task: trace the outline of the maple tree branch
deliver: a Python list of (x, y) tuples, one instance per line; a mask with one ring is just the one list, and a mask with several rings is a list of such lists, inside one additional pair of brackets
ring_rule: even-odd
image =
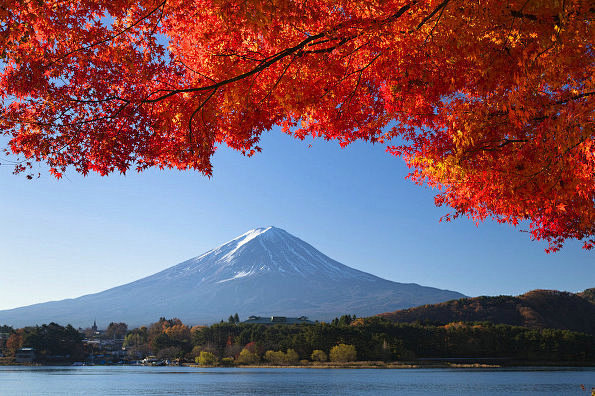
[[(303, 54), (310, 54), (327, 53), (331, 52), (337, 48), (343, 45), (349, 41), (359, 36), (352, 36), (341, 39), (337, 45), (320, 49), (314, 50), (302, 51)], [(312, 43), (308, 46), (312, 46), (316, 44)], [(324, 40), (327, 41), (333, 41), (331, 40)]]
[(94, 47), (105, 43), (111, 41), (116, 38), (120, 36), (130, 30), (144, 20), (149, 17), (160, 9), (162, 10), (168, 0), (164, 0), (160, 3), (147, 14), (143, 16), (136, 21), (135, 22), (119, 32), (113, 35), (102, 40), (100, 40), (86, 46), (70, 51), (58, 58), (49, 63), (48, 66), (52, 65), (65, 58), (75, 53), (88, 50)]
[(442, 9), (446, 7), (446, 5), (451, 1), (449, 0), (445, 0), (440, 4), (428, 15), (420, 22), (416, 28), (416, 30), (418, 30), (429, 20), (438, 12), (441, 11), (441, 15), (442, 13)]
[[(552, 158), (549, 158), (548, 163), (544, 166), (538, 171), (537, 171), (532, 174), (524, 176), (528, 179), (534, 178), (540, 174), (550, 170), (552, 166), (560, 161), (562, 157), (566, 155), (570, 151), (577, 147), (586, 141), (586, 137), (584, 137), (579, 139), (579, 141), (571, 146), (565, 149), (563, 153), (559, 153)], [(519, 176), (523, 176), (521, 173)]]
[[(295, 53), (308, 53), (302, 50), (323, 37), (328, 37), (329, 32), (324, 32), (315, 35), (311, 35), (295, 46), (284, 50), (267, 58), (256, 67), (251, 70), (220, 82), (206, 86), (190, 88), (175, 89), (154, 99), (149, 99), (152, 94), (163, 92), (162, 90), (154, 92), (140, 102), (142, 103), (154, 103), (175, 95), (182, 93), (205, 91), (216, 89), (234, 82), (244, 79), (260, 72), (284, 58)], [(394, 21), (407, 12), (416, 1), (402, 7), (394, 14), (384, 20), (380, 25), (383, 25)], [(343, 45), (349, 41), (361, 35), (345, 38), (340, 41), (340, 45)], [(444, 5), (439, 5), (430, 15), (434, 15)], [(329, 52), (329, 48), (325, 48), (319, 52)], [(442, 4), (446, 5), (449, 0), (445, 0)], [(333, 30), (336, 30), (340, 27), (337, 27)]]
[(241, 54), (236, 53), (234, 52), (235, 53), (223, 54), (216, 54), (212, 56), (219, 57), (237, 57), (243, 60), (245, 60), (257, 62), (261, 62), (265, 61), (270, 58), (262, 58), (260, 59)]
[(190, 118), (188, 128), (189, 126), (189, 131), (188, 140), (191, 145), (192, 143), (192, 123), (195, 116), (201, 109), (203, 109), (206, 104), (215, 93), (216, 93), (217, 89), (215, 88), (201, 104), (195, 109)]
[[(224, 86), (260, 73), (272, 65), (291, 55), (300, 56), (307, 54), (314, 54), (327, 53), (366, 33), (366, 30), (356, 35), (340, 38), (329, 38), (328, 34), (345, 26), (341, 24), (331, 31), (309, 36), (301, 42), (274, 55), (263, 59), (258, 66), (246, 72), (225, 80), (217, 82), (206, 76), (191, 69), (181, 61), (182, 65), (193, 72), (213, 81), (213, 84), (199, 87), (155, 91), (136, 103), (155, 103), (177, 94), (194, 92), (211, 91), (211, 93), (193, 114), (189, 122), (190, 129), (192, 120), (197, 111), (201, 109), (214, 94), (216, 90)], [(115, 100), (124, 102), (116, 111), (108, 115), (61, 125), (62, 126), (72, 126), (78, 124), (84, 124), (117, 117), (133, 101), (114, 95), (103, 99), (91, 99), (87, 100), (70, 98), (73, 102), (89, 104), (107, 102)], [(59, 60), (79, 51), (84, 51), (111, 40), (125, 33), (156, 12), (161, 9), (161, 19), (163, 15), (163, 10), (167, 0), (165, 0), (147, 14), (116, 34), (104, 39), (70, 52), (54, 61)], [(334, 86), (336, 86), (353, 74), (359, 74), (356, 86), (350, 96), (350, 100), (355, 94), (360, 84), (363, 72), (367, 68), (379, 58), (381, 54), (378, 54), (364, 67), (347, 74)], [(417, 25), (418, 30), (439, 12), (439, 19), (450, 0), (445, 0), (440, 4)], [(393, 22), (408, 11), (418, 1), (414, 1), (402, 7), (395, 13), (381, 22), (380, 26)], [(312, 50), (304, 50), (307, 48), (339, 40), (336, 45), (324, 48)], [(281, 75), (264, 99), (267, 98), (293, 62), (293, 58), (283, 71)], [(220, 55), (223, 56), (237, 56), (252, 60), (258, 60), (236, 54)], [(159, 92), (168, 92), (155, 98), (150, 97)], [(352, 54), (367, 44), (363, 44), (350, 53)], [(434, 30), (438, 22), (437, 20), (432, 30)]]
[(505, 146), (509, 144), (516, 143), (525, 143), (529, 141), (528, 139), (505, 139), (497, 146), (500, 148)]
[[(562, 105), (574, 100), (576, 100), (587, 97), (595, 96), (595, 91), (589, 91), (585, 92), (571, 96), (565, 99), (561, 99), (551, 103), (549, 106)], [(509, 114), (510, 110), (500, 110), (498, 111), (491, 112), (487, 114), (487, 118), (497, 117), (501, 117), (505, 116)], [(542, 121), (549, 116), (542, 116), (540, 117), (535, 117), (530, 120), (534, 121)], [(512, 107), (512, 110), (518, 110), (514, 107)]]
[(357, 91), (361, 83), (362, 76), (364, 71), (372, 65), (382, 54), (382, 52), (379, 52), (367, 65), (349, 74), (353, 74), (358, 73), (358, 79), (355, 87), (348, 97), (348, 102), (351, 102)]
[(184, 93), (204, 91), (215, 89), (217, 89), (223, 86), (246, 78), (255, 74), (267, 68), (282, 59), (300, 50), (312, 41), (325, 36), (325, 33), (321, 33), (314, 36), (310, 36), (297, 45), (280, 52), (265, 62), (262, 63), (258, 66), (249, 71), (228, 79), (207, 86), (172, 90), (171, 92), (160, 96), (154, 99), (146, 99), (140, 102), (145, 103), (154, 103), (175, 95), (180, 93)]
[(413, 2), (401, 7), (396, 13), (389, 17), (384, 20), (380, 25), (381, 26), (388, 24), (393, 22), (399, 18), (409, 10), (412, 6), (413, 5), (417, 3), (417, 1), (413, 1)]
[(322, 44), (330, 42), (337, 39), (333, 39), (329, 38), (330, 39), (325, 39), (315, 42), (310, 43), (309, 46), (313, 46)]
[(537, 16), (532, 14), (523, 13), (522, 11), (517, 11), (513, 10), (509, 13), (515, 18), (523, 18), (535, 21), (537, 20)]
[[(104, 120), (113, 119), (117, 117), (124, 109), (133, 102), (120, 98), (114, 98), (111, 100), (120, 100), (124, 102), (119, 108), (110, 114), (99, 117), (96, 117), (88, 119), (84, 119), (79, 121), (67, 123), (61, 123), (56, 126), (56, 121), (61, 119), (67, 112), (74, 109), (72, 107), (64, 110), (58, 117), (53, 120), (50, 120), (50, 122), (45, 122), (20, 120), (11, 120), (15, 122), (32, 125), (48, 127), (71, 127), (75, 126), (88, 124)], [(138, 105), (134, 107), (138, 110)]]
[(560, 100), (554, 103), (557, 104), (564, 104), (569, 102), (572, 100), (576, 100), (581, 99), (581, 98), (595, 95), (595, 91), (588, 91), (590, 92), (586, 92), (572, 96), (564, 100)]
[[(361, 71), (362, 71), (362, 69), (358, 69), (344, 74), (340, 79), (330, 86), (324, 90), (325, 92), (321, 97), (320, 95), (319, 100), (321, 100), (327, 96), (330, 93), (337, 87), (351, 76)], [(351, 56), (352, 55), (358, 50), (363, 47), (369, 44), (369, 42), (366, 42), (349, 53), (343, 56), (342, 58), (346, 58)], [(375, 58), (374, 61), (376, 60)], [(361, 78), (361, 73), (360, 76)]]
[(269, 90), (267, 94), (259, 101), (257, 106), (258, 106), (271, 95), (273, 91), (277, 86), (289, 68), (293, 63), (296, 58), (296, 56), (292, 57), (290, 61), (284, 68), (274, 84)]
[[(483, 146), (463, 150), (461, 157), (458, 161), (459, 166), (460, 165), (469, 158), (475, 153), (482, 151), (486, 151), (490, 152), (499, 150), (507, 145), (515, 143), (525, 143), (529, 142), (529, 139), (504, 139), (494, 142), (488, 142), (490, 141), (485, 142)], [(499, 143), (500, 144), (492, 145), (492, 143)]]
[(175, 62), (178, 62), (187, 69), (196, 74), (209, 80), (213, 82), (215, 82), (217, 81), (212, 78), (203, 73), (197, 71), (186, 65), (182, 60), (178, 59), (176, 59)]
[[(149, 36), (153, 36), (155, 33), (159, 25), (163, 19), (164, 14), (165, 6), (167, 0), (164, 0), (159, 8), (161, 9), (160, 15), (158, 19), (152, 29), (149, 35)], [(150, 14), (145, 17), (145, 18), (151, 15), (152, 14)]]
[[(320, 33), (318, 34), (309, 36), (304, 40), (295, 46), (284, 50), (270, 57), (266, 58), (261, 64), (249, 71), (228, 79), (207, 86), (190, 88), (178, 89), (173, 90), (165, 94), (153, 99), (149, 99), (151, 94), (140, 103), (155, 103), (180, 93), (186, 93), (212, 90), (246, 78), (258, 73), (284, 58), (295, 53), (302, 54), (306, 54), (330, 52), (334, 49), (361, 35), (356, 35), (341, 39), (337, 45), (318, 50), (304, 51), (304, 47), (327, 42), (337, 39), (328, 39), (317, 42), (315, 41), (326, 37), (328, 33)], [(417, 2), (413, 2), (402, 7), (394, 14), (383, 21), (381, 25), (389, 23), (397, 19), (410, 9), (410, 7)], [(428, 16), (422, 22), (421, 26), (441, 9), (446, 6), (450, 0), (445, 0)], [(231, 54), (228, 56), (240, 56), (235, 54)], [(152, 93), (164, 92), (162, 90)]]
[(440, 14), (439, 14), (437, 19), (432, 28), (424, 40), (424, 44), (427, 42), (430, 37), (433, 37), (433, 34), (446, 8), (448, 1), (446, 1), (443, 3), (444, 5), (440, 11)]
[(67, 98), (66, 101), (71, 102), (87, 104), (108, 102), (111, 101), (116, 100), (125, 102), (130, 103), (130, 101), (120, 97), (116, 96), (108, 96), (108, 97), (101, 99), (78, 99), (70, 97)]
[[(154, 103), (180, 93), (195, 92), (213, 90), (206, 100), (197, 109), (203, 108), (206, 103), (220, 87), (246, 78), (254, 74), (258, 74), (273, 64), (290, 55), (296, 53), (300, 56), (306, 54), (328, 53), (352, 40), (362, 34), (343, 38), (334, 46), (316, 50), (304, 51), (304, 48), (337, 40), (335, 39), (325, 39), (318, 41), (327, 35), (327, 33), (321, 33), (308, 37), (296, 46), (289, 48), (263, 60), (258, 66), (251, 70), (231, 78), (207, 86), (182, 89), (175, 89), (154, 99), (148, 99), (155, 93), (162, 92), (162, 90), (150, 94), (138, 103)], [(150, 12), (126, 28), (113, 36), (67, 53), (53, 62), (60, 60), (76, 52), (86, 50), (111, 40), (123, 34), (161, 8), (160, 20), (163, 16), (163, 10), (167, 0), (164, 0)], [(115, 96), (103, 99), (91, 100), (72, 100), (81, 103), (98, 103), (113, 100), (119, 100), (124, 102), (115, 113), (108, 116), (80, 122), (79, 123), (95, 122), (104, 118), (115, 118), (131, 101)], [(450, 0), (445, 0), (417, 25), (417, 30), (440, 11), (440, 17)], [(397, 19), (410, 9), (412, 5), (418, 3), (415, 1), (402, 7), (394, 14), (382, 22), (381, 26)], [(354, 72), (359, 72), (358, 82), (352, 96), (359, 85), (363, 71), (381, 55), (379, 54), (364, 68)], [(276, 86), (293, 60), (292, 60), (285, 69), (275, 84), (272, 89)], [(192, 71), (212, 81), (214, 80), (193, 70)], [(245, 56), (235, 55), (250, 60), (257, 60)], [(190, 129), (193, 118), (197, 111), (192, 116), (189, 123)], [(342, 79), (343, 80), (348, 77), (351, 73)], [(270, 95), (271, 90), (265, 98)], [(432, 30), (437, 26), (437, 22)]]

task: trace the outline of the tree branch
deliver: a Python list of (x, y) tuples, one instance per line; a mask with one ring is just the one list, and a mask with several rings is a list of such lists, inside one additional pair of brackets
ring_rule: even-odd
[(71, 51), (65, 54), (49, 63), (50, 66), (65, 58), (75, 53), (88, 50), (98, 45), (105, 43), (114, 39), (120, 36), (130, 30), (141, 22), (145, 19), (149, 17), (160, 9), (161, 9), (166, 5), (167, 0), (163, 0), (160, 4), (147, 14), (140, 18), (132, 24), (127, 27), (116, 34), (99, 41), (93, 43)]

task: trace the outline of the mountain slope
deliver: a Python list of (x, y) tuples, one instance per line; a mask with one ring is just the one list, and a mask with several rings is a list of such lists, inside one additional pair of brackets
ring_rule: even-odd
[(326, 320), (346, 313), (369, 316), (380, 312), (463, 297), (460, 293), (410, 284), (392, 282), (346, 266), (326, 256), (307, 243), (279, 228), (269, 227), (252, 230), (213, 250), (143, 279), (98, 293), (67, 300), (39, 304), (0, 312), (0, 322), (18, 326), (49, 322), (70, 323), (76, 326), (86, 326), (96, 318), (99, 324), (122, 320), (132, 326), (151, 323), (161, 317), (178, 317), (187, 323), (208, 323), (217, 321), (237, 311), (244, 318), (250, 315), (308, 316), (313, 319)]
[(595, 334), (595, 304), (588, 299), (590, 289), (582, 293), (576, 294), (551, 290), (534, 290), (517, 297), (507, 296), (466, 298), (432, 305), (428, 305), (392, 312), (383, 313), (379, 315), (393, 321), (404, 322), (427, 321), (445, 323), (464, 321), (470, 322), (477, 321), (483, 321), (537, 328), (548, 328), (565, 329)]

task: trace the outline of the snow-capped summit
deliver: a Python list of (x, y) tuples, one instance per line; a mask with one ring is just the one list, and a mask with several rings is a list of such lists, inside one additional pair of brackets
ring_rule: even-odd
[(162, 317), (178, 317), (188, 323), (212, 323), (237, 312), (242, 317), (254, 315), (308, 316), (313, 319), (326, 320), (345, 314), (370, 315), (424, 304), (435, 303), (463, 297), (460, 293), (410, 284), (392, 282), (346, 266), (326, 256), (309, 244), (279, 228), (267, 227), (253, 229), (210, 251), (143, 279), (95, 294), (83, 296), (76, 299), (45, 303), (0, 312), (0, 322), (17, 326), (54, 322), (84, 326), (92, 317), (101, 322), (122, 321), (132, 326), (151, 323)]
[(165, 279), (173, 279), (181, 277), (196, 276), (205, 284), (226, 282), (248, 277), (258, 276), (267, 273), (277, 273), (282, 276), (288, 277), (307, 278), (313, 276), (323, 279), (339, 279), (375, 277), (353, 269), (337, 262), (324, 255), (307, 243), (279, 228), (272, 227), (258, 228), (251, 230), (228, 242), (195, 258), (188, 260), (153, 276)]

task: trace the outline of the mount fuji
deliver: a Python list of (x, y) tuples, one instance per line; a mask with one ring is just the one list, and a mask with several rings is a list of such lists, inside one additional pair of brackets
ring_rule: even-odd
[(465, 297), (460, 293), (412, 284), (393, 282), (346, 266), (326, 256), (307, 243), (279, 228), (269, 227), (254, 229), (208, 252), (145, 278), (101, 292), (72, 299), (49, 302), (0, 311), (0, 323), (18, 327), (51, 322), (86, 327), (95, 319), (99, 324), (106, 325), (110, 322), (126, 322), (130, 326), (146, 325), (163, 317), (177, 317), (187, 324), (206, 324), (216, 322), (237, 312), (243, 318), (252, 315), (306, 316), (314, 320), (328, 320), (344, 314), (367, 316), (427, 304), (437, 303)]

